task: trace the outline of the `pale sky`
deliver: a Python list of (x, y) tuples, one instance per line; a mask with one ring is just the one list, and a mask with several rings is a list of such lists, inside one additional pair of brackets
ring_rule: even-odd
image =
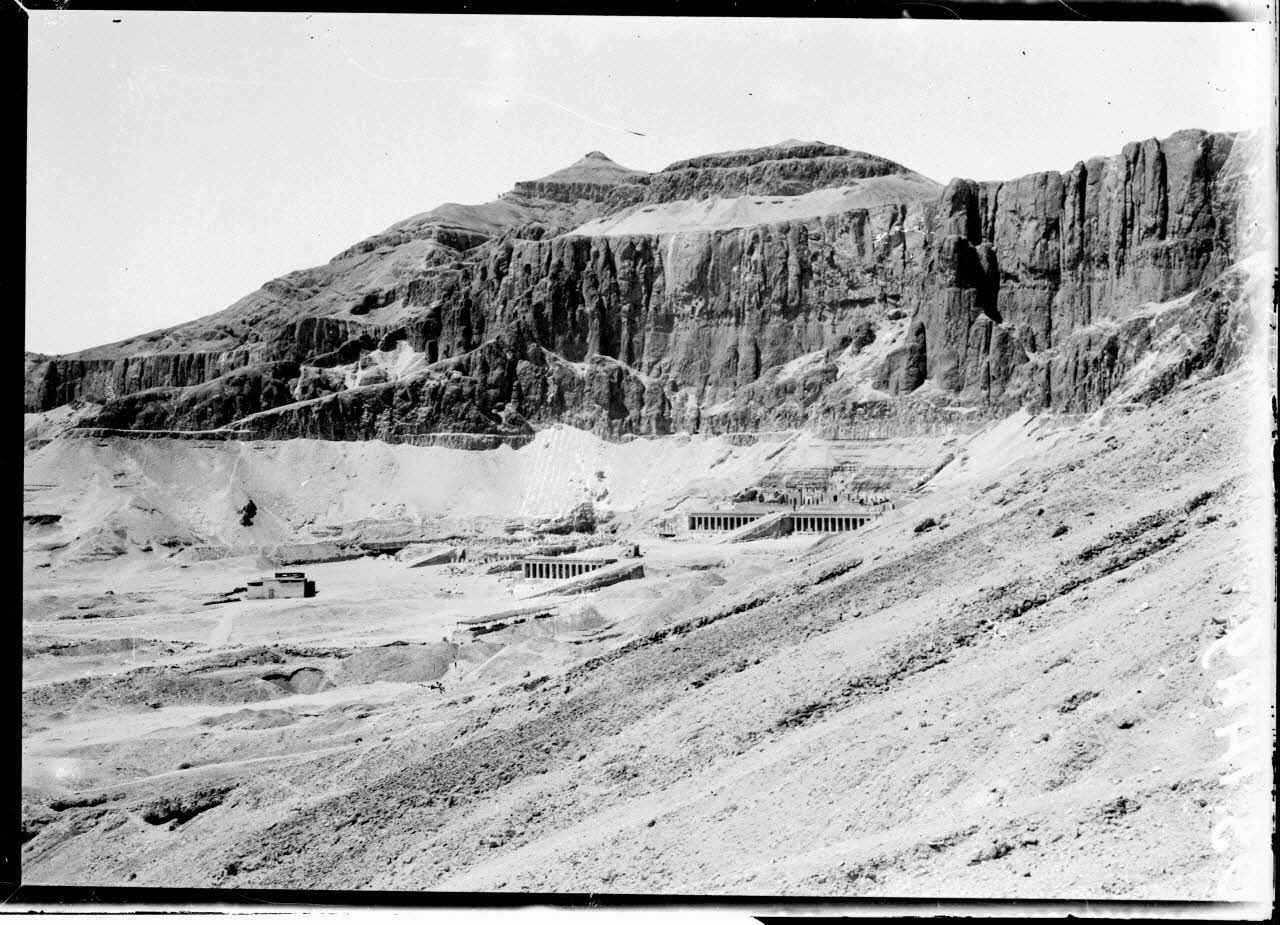
[(649, 170), (701, 153), (770, 144), (788, 138), (815, 139), (889, 157), (943, 183), (951, 178), (1006, 179), (1118, 152), (1124, 143), (1192, 128), (1215, 130), (1269, 129), (1276, 109), (1269, 24), (1183, 24), (352, 15), (32, 12), (30, 26), (26, 348), (47, 353), (72, 352), (219, 311), (274, 276), (325, 262), (350, 244), (445, 201), (482, 202), (599, 149), (626, 166)]

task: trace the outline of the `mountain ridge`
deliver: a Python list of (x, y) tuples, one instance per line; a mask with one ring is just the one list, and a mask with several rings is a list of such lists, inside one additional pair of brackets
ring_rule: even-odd
[[(944, 188), (893, 161), (821, 142), (787, 142), (678, 160), (652, 175), (620, 166), (598, 151), (483, 205), (446, 204), (404, 220), (336, 255), (327, 265), (284, 274), (217, 314), (86, 351), (27, 362), (25, 408), (40, 412), (77, 399), (104, 404), (92, 425), (126, 429), (205, 429), (231, 426), (251, 414), (273, 436), (318, 434), (335, 439), (397, 439), (418, 431), (522, 433), (561, 420), (611, 438), (676, 431), (855, 425), (858, 420), (948, 416), (949, 404), (1001, 415), (1011, 407), (1086, 408), (1104, 399), (1114, 374), (1096, 372), (1116, 345), (1073, 340), (1074, 358), (1048, 357), (1098, 317), (1126, 318), (1141, 306), (1182, 296), (1225, 272), (1237, 258), (1237, 214), (1247, 200), (1250, 144), (1237, 145), (1238, 135), (1186, 130), (1164, 139), (1130, 143), (1120, 154), (1004, 182), (953, 180)], [(775, 371), (810, 353), (823, 357), (803, 382), (780, 378)], [(860, 387), (837, 386), (841, 365), (862, 368)], [(286, 410), (321, 398), (321, 418)], [(879, 357), (874, 371), (857, 358), (869, 349)]]

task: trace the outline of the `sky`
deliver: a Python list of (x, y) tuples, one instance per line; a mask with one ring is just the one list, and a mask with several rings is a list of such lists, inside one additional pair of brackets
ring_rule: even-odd
[(697, 154), (770, 144), (789, 138), (819, 140), (888, 157), (933, 178), (1007, 179), (1118, 152), (1125, 143), (1195, 127), (1210, 130), (1271, 129), (1276, 97), (1268, 23), (1207, 24), (348, 15), (33, 11), (29, 25), (26, 349), (46, 353), (69, 353), (220, 311), (276, 275), (319, 264), (366, 236), (443, 202), (482, 202), (599, 149), (628, 167), (652, 170)]

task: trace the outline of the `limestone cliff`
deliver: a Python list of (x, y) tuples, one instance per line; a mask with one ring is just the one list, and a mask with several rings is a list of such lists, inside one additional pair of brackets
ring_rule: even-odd
[[(105, 403), (93, 426), (133, 429), (206, 429), (232, 425), (268, 436), (401, 439), (434, 432), (519, 433), (559, 420), (614, 438), (679, 431), (746, 431), (807, 426), (833, 433), (940, 426), (957, 414), (1000, 413), (1020, 404), (1080, 411), (1097, 406), (1141, 351), (1138, 319), (1147, 303), (1164, 302), (1204, 286), (1234, 263), (1246, 162), (1235, 136), (1191, 131), (1126, 147), (1120, 155), (1003, 183), (954, 180), (944, 188), (886, 159), (819, 143), (794, 142), (685, 160), (651, 175), (619, 166), (598, 152), (481, 206), (446, 205), (407, 220), (344, 251), (323, 267), (287, 274), (214, 316), (67, 357), (27, 356), (27, 410), (43, 410), (78, 399)], [(1217, 337), (1214, 309), (1194, 299), (1179, 310), (1205, 338)]]
[[(876, 384), (895, 395), (914, 391), (928, 378), (944, 391), (974, 402), (1026, 403), (1066, 410), (1087, 410), (1099, 404), (1109, 391), (1084, 357), (1070, 363), (1049, 361), (1080, 330), (1106, 320), (1122, 322), (1148, 303), (1162, 303), (1209, 283), (1239, 258), (1237, 214), (1243, 205), (1252, 152), (1232, 136), (1185, 130), (1165, 140), (1128, 144), (1118, 157), (1090, 159), (1065, 173), (1039, 173), (1001, 184), (953, 180), (935, 207), (924, 249), (924, 271), (915, 282), (914, 314), (908, 339), (887, 361)], [(1021, 376), (1017, 389), (1006, 395), (1015, 371), (1027, 373), (1030, 366), (1040, 374)]]

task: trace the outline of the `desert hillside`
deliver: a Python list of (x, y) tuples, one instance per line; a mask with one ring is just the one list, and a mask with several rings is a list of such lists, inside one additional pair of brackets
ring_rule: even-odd
[(378, 561), (312, 567), (326, 596), (265, 613), (249, 601), (202, 608), (235, 581), (232, 559), (154, 570), (86, 569), (74, 589), (26, 571), (26, 873), (34, 882), (855, 895), (916, 895), (943, 881), (951, 895), (1212, 899), (1229, 858), (1211, 848), (1214, 807), (1233, 799), (1215, 732), (1231, 714), (1215, 681), (1235, 673), (1228, 660), (1204, 661), (1215, 640), (1266, 612), (1267, 487), (1250, 461), (1266, 449), (1256, 382), (1242, 369), (1183, 388), (1150, 406), (1122, 405), (1073, 422), (1018, 415), (955, 444), (955, 458), (918, 494), (863, 533), (725, 546), (654, 547), (650, 578), (566, 609), (553, 625), (458, 647), (438, 642), (467, 591), (485, 605), (479, 576), (415, 576)]

